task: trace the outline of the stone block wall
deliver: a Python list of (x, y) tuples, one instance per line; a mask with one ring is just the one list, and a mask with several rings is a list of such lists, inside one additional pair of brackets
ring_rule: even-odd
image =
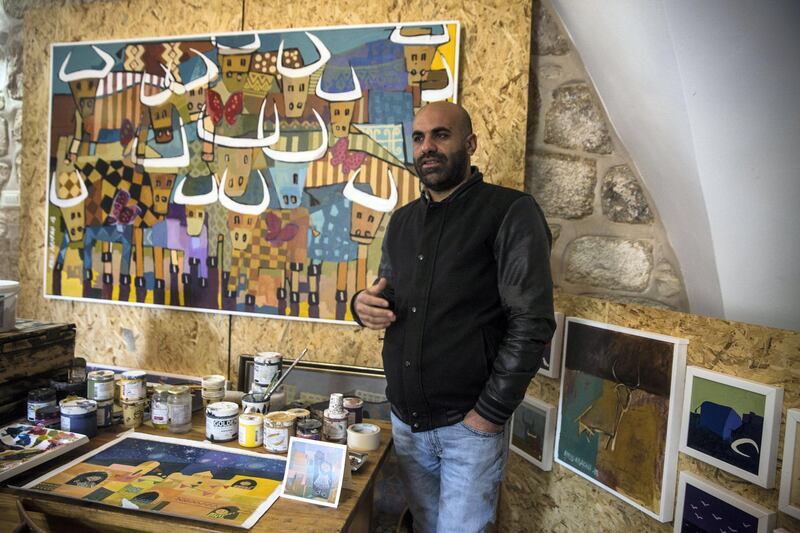
[(552, 268), (556, 285), (567, 292), (686, 311), (688, 305), (679, 265), (657, 212), (657, 207), (647, 193), (645, 176), (641, 175), (611, 126), (580, 58), (548, 0), (535, 0), (533, 4), (533, 20), (526, 162), (526, 190), (534, 195), (546, 214), (554, 237)]
[(19, 174), (21, 166), (22, 100), (22, 28), (21, 11), (14, 2), (4, 1), (0, 6), (0, 279), (19, 280), (18, 260), (19, 256)]

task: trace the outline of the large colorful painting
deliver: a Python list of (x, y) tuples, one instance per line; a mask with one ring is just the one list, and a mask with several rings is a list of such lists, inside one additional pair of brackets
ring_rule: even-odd
[(674, 524), (674, 533), (706, 533), (718, 531), (728, 533), (772, 533), (777, 515), (772, 511), (693, 474), (683, 471), (680, 475), (680, 479)]
[(45, 296), (308, 320), (349, 321), (348, 298), (371, 283), (377, 273), (384, 228), (392, 211), (420, 196), (412, 161), (409, 130), (415, 111), (427, 102), (457, 99), (459, 23), (447, 22), (365, 26), (53, 45), (52, 57)]
[(680, 416), (687, 344), (686, 340), (575, 318), (568, 318), (566, 322), (556, 449), (557, 462), (662, 522), (671, 521), (674, 499)]
[(76, 460), (25, 485), (27, 489), (100, 504), (203, 521), (221, 525), (249, 528), (266, 512), (279, 495), (286, 463), (285, 458), (241, 449), (222, 447), (207, 443), (146, 434), (131, 433), (119, 438)]
[(697, 367), (689, 367), (687, 374), (680, 451), (766, 488), (773, 488), (775, 480), (775, 471), (783, 389), (746, 379), (727, 375)]

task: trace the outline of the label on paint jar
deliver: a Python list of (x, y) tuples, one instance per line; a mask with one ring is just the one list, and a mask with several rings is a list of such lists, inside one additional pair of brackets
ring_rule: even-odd
[(169, 420), (169, 411), (168, 406), (164, 405), (163, 407), (151, 407), (151, 420), (154, 425), (160, 427), (167, 427)]
[(346, 411), (335, 412), (331, 412), (329, 408), (324, 411), (324, 420), (322, 432), (324, 440), (336, 443), (345, 443), (347, 436), (348, 416)]
[(190, 423), (191, 417), (191, 405), (177, 405), (173, 404), (169, 406), (169, 418), (172, 425), (181, 425)]
[(114, 394), (114, 380), (110, 381), (99, 381), (93, 382), (94, 386), (91, 399), (94, 399), (100, 401), (112, 399)]
[(36, 412), (42, 408), (56, 405), (56, 400), (51, 400), (53, 401), (35, 402), (28, 401), (27, 408), (27, 418), (29, 422), (35, 422), (36, 418)]
[(239, 427), (238, 417), (239, 413), (237, 404), (230, 402), (217, 402), (209, 405), (206, 409), (206, 439), (213, 442), (225, 442), (233, 440), (237, 438)]
[(111, 426), (113, 422), (112, 418), (113, 414), (113, 400), (108, 400), (104, 401), (97, 401), (97, 423), (98, 427), (107, 427)]
[(260, 446), (263, 444), (263, 436), (262, 417), (257, 414), (242, 414), (239, 419), (239, 430), (238, 441), (239, 445), (249, 448)]

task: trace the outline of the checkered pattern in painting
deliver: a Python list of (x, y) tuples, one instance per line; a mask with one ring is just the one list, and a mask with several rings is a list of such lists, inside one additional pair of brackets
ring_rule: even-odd
[(134, 203), (139, 207), (142, 226), (151, 227), (161, 219), (152, 212), (153, 200), (153, 194), (149, 176), (142, 172), (138, 172), (119, 161), (108, 162), (101, 159), (91, 162), (87, 162), (79, 170), (91, 184), (91, 192), (85, 203), (87, 225), (102, 225), (113, 208), (113, 203), (119, 189), (124, 190), (130, 194), (130, 203)]

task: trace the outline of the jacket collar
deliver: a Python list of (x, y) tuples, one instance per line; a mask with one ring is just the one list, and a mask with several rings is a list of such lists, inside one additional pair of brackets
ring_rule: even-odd
[(435, 205), (438, 204), (447, 204), (465, 195), (468, 191), (472, 189), (479, 183), (483, 182), (483, 176), (477, 166), (471, 166), (471, 176), (464, 182), (449, 196), (440, 202), (436, 202), (432, 200), (427, 190), (423, 190), (422, 197), (426, 203)]

